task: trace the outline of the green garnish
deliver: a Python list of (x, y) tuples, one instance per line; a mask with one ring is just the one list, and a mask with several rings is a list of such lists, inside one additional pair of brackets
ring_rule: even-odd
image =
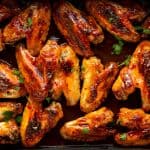
[(89, 134), (90, 130), (89, 132), (89, 128), (83, 128), (82, 130), (82, 134)]
[(120, 140), (125, 141), (127, 137), (127, 134), (126, 133), (122, 133), (121, 135), (120, 133)]
[(123, 40), (116, 36), (114, 37), (117, 39), (118, 43), (114, 44), (113, 44), (112, 48), (113, 50), (112, 54), (119, 55), (121, 54), (124, 44), (124, 42), (122, 41)]
[(22, 120), (22, 116), (20, 115), (15, 118), (16, 122), (20, 124)]
[(22, 83), (24, 83), (24, 79), (20, 71), (16, 69), (14, 69), (13, 72), (13, 74), (17, 76), (19, 78), (19, 82)]
[(5, 111), (4, 113), (3, 111), (4, 121), (9, 121), (13, 116), (14, 112), (10, 111)]
[(143, 31), (143, 27), (141, 26), (134, 26), (135, 30), (138, 31)]
[(49, 105), (50, 101), (51, 103), (51, 98), (50, 97), (46, 97), (46, 99), (45, 99)]
[(109, 20), (109, 21), (111, 24), (114, 20), (115, 19), (110, 17)]
[(23, 27), (23, 29), (27, 29), (31, 27), (32, 25), (32, 18), (30, 17), (28, 17), (26, 22)]
[(150, 35), (150, 29), (143, 29), (143, 33), (146, 34)]
[(120, 64), (119, 63), (119, 67), (121, 66), (125, 66), (124, 65), (126, 66), (129, 65), (131, 59), (131, 55), (128, 55), (124, 61)]
[(17, 91), (21, 90), (20, 89), (20, 87), (17, 86), (13, 88), (16, 90)]

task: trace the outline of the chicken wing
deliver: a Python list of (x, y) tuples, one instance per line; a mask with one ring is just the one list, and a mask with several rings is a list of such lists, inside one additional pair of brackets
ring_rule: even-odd
[(94, 43), (95, 44), (100, 43), (103, 41), (104, 37), (102, 30), (98, 25), (94, 19), (90, 16), (85, 15), (84, 13), (77, 9), (68, 2), (60, 2), (54, 5), (53, 14), (53, 16), (55, 23), (60, 31), (64, 36), (70, 45), (74, 50), (77, 54), (88, 57), (89, 56), (93, 55), (93, 53), (91, 50), (90, 46), (90, 42)]
[(62, 72), (64, 82), (63, 87), (63, 92), (67, 101), (67, 105), (74, 106), (72, 105), (76, 105), (80, 97), (80, 73), (79, 64), (79, 60), (72, 48), (66, 44), (62, 45), (61, 46), (61, 53), (59, 61)]
[[(20, 82), (20, 78), (19, 73), (16, 69), (11, 68), (10, 65), (3, 61), (0, 61), (0, 98), (18, 98), (22, 96), (25, 96), (26, 92), (26, 91), (23, 84)], [(16, 74), (16, 70), (17, 72), (19, 74)]]
[(18, 46), (16, 54), (16, 56), (19, 68), (25, 80), (25, 86), (32, 100), (33, 99), (34, 99), (38, 101), (42, 101), (47, 97), (49, 89), (51, 85), (50, 83), (54, 73), (57, 68), (59, 57), (60, 53), (59, 48), (56, 42), (54, 41), (48, 41), (47, 43), (40, 52), (40, 53), (39, 57), (34, 57), (22, 46)]
[(14, 120), (11, 120), (7, 122), (0, 122), (0, 144), (15, 144), (19, 142), (20, 137), (19, 128)]
[(40, 1), (42, 2), (37, 2), (32, 4), (26, 9), (22, 11), (19, 15), (14, 17), (11, 21), (4, 29), (3, 34), (3, 38), (5, 43), (10, 43), (15, 42), (23, 38), (26, 38), (27, 44), (27, 48), (32, 55), (35, 56), (39, 54), (39, 52), (43, 46), (47, 37), (48, 32), (50, 24), (51, 11), (49, 2), (47, 1)]
[(42, 139), (46, 133), (50, 131), (51, 129), (55, 127), (58, 122), (63, 116), (63, 114), (61, 106), (59, 103), (53, 103), (48, 107), (43, 110), (42, 105), (41, 103), (34, 102), (33, 100), (29, 98), (23, 114), (23, 117), (20, 130), (22, 143), (26, 147), (32, 147), (36, 145)]
[(88, 142), (93, 141), (103, 140), (112, 135), (115, 133), (115, 130), (109, 127), (107, 127), (107, 123), (108, 124), (113, 121), (113, 117), (114, 115), (112, 111), (105, 107), (102, 108), (94, 112), (92, 112), (88, 114), (83, 117), (81, 117), (75, 120), (65, 123), (63, 127), (61, 128), (60, 132), (62, 137), (67, 140), (71, 140)]
[(135, 42), (139, 41), (140, 37), (141, 36), (137, 33), (129, 20), (127, 10), (120, 5), (110, 1), (104, 0), (88, 0), (84, 3), (86, 3), (86, 8), (89, 13), (90, 14), (95, 17), (95, 18), (99, 24), (109, 32), (114, 35), (119, 37), (124, 40), (130, 42)]
[(21, 103), (11, 102), (0, 102), (0, 123), (1, 121), (5, 121), (5, 120), (13, 118), (17, 116), (17, 115), (22, 113), (23, 111), (23, 107)]
[(115, 136), (115, 141), (119, 144), (125, 146), (140, 146), (149, 145), (150, 143), (150, 114), (146, 114), (143, 110), (139, 109), (135, 109), (121, 108), (119, 114), (119, 116), (117, 122), (122, 126), (126, 127), (131, 131), (128, 131), (124, 133), (117, 133)]
[(135, 88), (139, 88), (141, 92), (142, 106), (145, 111), (150, 111), (150, 42), (148, 41), (142, 41), (137, 47), (130, 61), (129, 65), (125, 67), (121, 70), (119, 75), (112, 88), (113, 92), (115, 96), (118, 100), (126, 100), (128, 97), (128, 95), (134, 92)]
[(118, 70), (117, 64), (113, 63), (110, 63), (107, 67), (106, 65), (105, 69), (101, 63), (100, 59), (99, 59), (95, 57), (92, 57), (88, 59), (84, 59), (82, 65), (81, 69), (82, 69), (83, 86), (82, 88), (80, 102), (80, 108), (82, 111), (87, 113), (93, 111), (100, 106), (106, 97), (107, 97), (108, 91), (113, 83), (117, 74)]

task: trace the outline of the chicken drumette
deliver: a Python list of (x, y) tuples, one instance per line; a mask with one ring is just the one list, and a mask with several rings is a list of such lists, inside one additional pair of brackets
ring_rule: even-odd
[(77, 9), (68, 2), (61, 1), (61, 2), (55, 4), (53, 10), (53, 16), (55, 23), (60, 31), (64, 36), (70, 45), (74, 50), (77, 54), (88, 57), (89, 56), (93, 55), (93, 53), (91, 50), (90, 46), (90, 42), (94, 43), (95, 44), (100, 43), (103, 41), (104, 37), (102, 30), (98, 25), (94, 19), (90, 16), (88, 16), (79, 10)]
[(150, 114), (146, 114), (143, 110), (139, 109), (135, 109), (121, 108), (119, 114), (119, 116), (117, 122), (120, 125), (124, 127), (127, 127), (130, 131), (123, 133), (117, 133), (115, 136), (115, 141), (119, 144), (125, 146), (139, 146), (150, 145)]
[(139, 88), (141, 92), (142, 106), (145, 111), (150, 111), (150, 42), (148, 41), (142, 41), (137, 47), (130, 61), (129, 65), (122, 68), (119, 75), (112, 88), (112, 90), (114, 94), (118, 100), (127, 100), (128, 96), (135, 91), (135, 88)]

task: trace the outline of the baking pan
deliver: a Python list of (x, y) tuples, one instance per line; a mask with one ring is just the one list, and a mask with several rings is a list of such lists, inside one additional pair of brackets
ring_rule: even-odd
[[(61, 97), (60, 101), (61, 101), (63, 108), (64, 114), (64, 118), (59, 122), (57, 126), (48, 133), (36, 147), (31, 149), (47, 150), (50, 149), (61, 149), (66, 150), (70, 149), (73, 150), (78, 149), (83, 150), (81, 149), (95, 150), (99, 149), (100, 150), (107, 150), (114, 149), (118, 150), (123, 149), (127, 149), (129, 150), (134, 149), (139, 150), (150, 149), (150, 147), (142, 147), (124, 148), (119, 146), (115, 144), (111, 137), (107, 139), (108, 140), (102, 141), (89, 143), (77, 142), (72, 142), (63, 140), (60, 135), (59, 132), (60, 127), (67, 121), (75, 119), (83, 115), (83, 114), (79, 109), (79, 105), (78, 105), (74, 107), (67, 107), (65, 104), (65, 98)], [(120, 56), (112, 55), (111, 53), (112, 49), (112, 45), (116, 42), (115, 41), (114, 37), (107, 32), (106, 33), (104, 30), (105, 38), (104, 42), (96, 46), (92, 45), (92, 49), (94, 50), (95, 55), (99, 57), (102, 61), (103, 65), (110, 61), (121, 62), (125, 59), (127, 55), (132, 54), (136, 47), (138, 43), (133, 44), (129, 43), (126, 43), (123, 49), (123, 51)], [(141, 102), (140, 93), (137, 89), (133, 94), (130, 95), (127, 101), (119, 101), (115, 99), (114, 95), (110, 92), (108, 96), (102, 106), (106, 106), (111, 109), (114, 113), (117, 113), (121, 107), (133, 108), (137, 108), (141, 107)], [(6, 45), (6, 50), (1, 52), (0, 55), (0, 59), (6, 60), (7, 62), (11, 64), (15, 67), (17, 66), (15, 56), (15, 46), (10, 46)], [(55, 37), (56, 37), (60, 38), (59, 43), (62, 43), (66, 41), (64, 39), (57, 29), (53, 21), (54, 20), (52, 20), (48, 38)], [(20, 143), (19, 145), (0, 145), (0, 149), (4, 149), (8, 148), (15, 149), (20, 149), (24, 150), (27, 148), (23, 148)], [(84, 1), (78, 0), (70, 0), (71, 4), (72, 3), (78, 8), (82, 9)], [(146, 0), (141, 0), (141, 4), (142, 2), (150, 11), (150, 1)], [(26, 101), (25, 98), (21, 98), (23, 99), (16, 99), (16, 101)], [(57, 0), (50, 0), (52, 3)], [(1, 99), (0, 101), (4, 101), (4, 99)]]

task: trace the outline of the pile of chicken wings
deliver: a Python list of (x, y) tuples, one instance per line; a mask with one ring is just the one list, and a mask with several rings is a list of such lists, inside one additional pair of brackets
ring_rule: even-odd
[[(59, 100), (62, 95), (66, 98), (66, 106), (70, 107), (79, 104), (81, 110), (85, 115), (75, 120), (67, 122), (61, 127), (60, 132), (61, 136), (66, 140), (88, 142), (104, 140), (111, 136), (117, 144), (125, 146), (137, 146), (150, 145), (150, 107), (150, 27), (150, 17), (148, 13), (142, 6), (135, 2), (135, 6), (131, 7), (126, 6), (123, 2), (116, 2), (108, 0), (88, 0), (84, 1), (84, 9), (76, 8), (73, 4), (68, 1), (63, 0), (52, 2), (48, 0), (28, 2), (24, 8), (20, 8), (16, 1), (11, 2), (7, 0), (3, 0), (0, 4), (0, 51), (5, 51), (8, 44), (16, 47), (15, 54), (18, 68), (14, 68), (4, 60), (0, 60), (0, 97), (3, 101), (0, 102), (0, 144), (16, 144), (20, 142), (26, 147), (32, 147), (39, 143), (44, 136), (53, 129), (64, 116), (63, 109)], [(108, 62), (105, 66), (101, 61), (94, 53), (91, 44), (96, 45), (102, 43), (105, 38), (105, 32), (109, 32), (112, 36), (117, 37), (125, 42), (136, 43), (137, 47), (133, 53), (128, 63), (120, 67), (117, 62)], [(137, 88), (140, 90), (141, 98), (141, 108), (133, 109), (123, 108), (116, 114), (109, 108), (102, 105), (111, 90), (118, 101), (125, 101)], [(48, 39), (48, 35), (50, 28), (52, 20), (66, 41), (66, 43), (61, 43), (54, 39)], [(134, 26), (134, 22), (140, 23), (143, 31), (142, 33), (137, 31)], [(24, 103), (13, 100), (22, 97), (26, 97), (26, 102)], [(45, 100), (49, 101), (44, 106)], [(124, 129), (120, 131), (120, 127)]]

